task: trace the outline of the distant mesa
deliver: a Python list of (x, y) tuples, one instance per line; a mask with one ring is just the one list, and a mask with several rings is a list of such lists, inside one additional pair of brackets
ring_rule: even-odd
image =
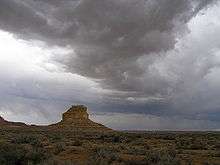
[(80, 130), (110, 130), (110, 129), (101, 124), (97, 123), (94, 122), (89, 119), (89, 115), (87, 111), (87, 107), (83, 105), (73, 105), (73, 106), (64, 113), (63, 112), (62, 119), (59, 123), (57, 123), (50, 126), (54, 126), (64, 128), (68, 128)]

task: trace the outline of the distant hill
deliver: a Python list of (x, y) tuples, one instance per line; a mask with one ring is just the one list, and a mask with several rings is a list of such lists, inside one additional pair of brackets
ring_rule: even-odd
[(28, 126), (24, 123), (20, 122), (11, 122), (6, 120), (2, 117), (0, 115), (0, 126), (4, 126), (17, 127), (23, 127), (26, 126), (24, 127)]

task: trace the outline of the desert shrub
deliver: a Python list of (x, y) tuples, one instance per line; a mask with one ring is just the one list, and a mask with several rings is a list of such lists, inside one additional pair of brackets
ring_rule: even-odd
[(206, 150), (207, 149), (207, 145), (205, 141), (200, 140), (196, 140), (192, 142), (191, 149), (196, 150)]
[(72, 144), (74, 146), (82, 146), (83, 142), (79, 140), (75, 140)]
[(142, 143), (143, 141), (143, 139), (145, 139), (144, 135), (137, 134), (131, 133), (133, 134), (126, 134), (125, 133), (126, 137), (124, 140), (125, 143), (132, 143), (133, 144), (137, 142), (138, 143)]
[(97, 139), (104, 141), (108, 136), (104, 134), (100, 135)]
[(116, 161), (120, 161), (118, 154), (113, 152), (112, 151), (107, 149), (108, 148), (98, 148), (90, 155), (88, 163), (90, 165), (107, 165), (111, 164)]
[(24, 147), (18, 145), (14, 145), (9, 143), (0, 143), (0, 164), (3, 165), (20, 165), (25, 164), (25, 159), (26, 149), (25, 151)]
[(220, 150), (220, 142), (216, 142), (216, 144), (214, 146), (215, 149)]
[(49, 159), (44, 161), (37, 165), (78, 165), (76, 163), (70, 160), (60, 160), (56, 158), (53, 157)]
[(97, 139), (105, 142), (120, 143), (126, 142), (127, 138), (126, 134), (122, 133), (118, 133), (119, 132), (115, 133), (111, 133), (103, 134), (97, 137)]
[(186, 149), (199, 150), (203, 150), (207, 149), (208, 145), (207, 147), (207, 144), (206, 140), (197, 138), (178, 138), (180, 139), (176, 139), (176, 145), (178, 149)]
[(188, 159), (188, 161), (187, 159), (185, 164), (188, 165), (193, 165), (193, 163), (192, 159)]
[(35, 147), (27, 147), (23, 144), (17, 144), (9, 143), (3, 142), (5, 143), (0, 143), (0, 164), (3, 165), (27, 165), (31, 164), (35, 165), (48, 158), (49, 156), (43, 148)]
[(218, 163), (214, 163), (209, 161), (206, 161), (201, 164), (203, 165), (220, 165)]
[(176, 153), (175, 151), (171, 150), (162, 150), (158, 151), (156, 150), (153, 150), (149, 151), (146, 155), (145, 160), (144, 160), (146, 165), (180, 165), (180, 160), (177, 158)]
[(114, 136), (113, 135), (112, 142), (116, 143), (119, 143), (120, 141), (120, 136), (116, 136), (118, 135)]
[(29, 150), (25, 156), (25, 159), (28, 160), (29, 163), (27, 164), (38, 164), (43, 161), (49, 158), (50, 155), (42, 148), (34, 148), (31, 150)]
[(22, 134), (17, 136), (10, 142), (17, 144), (29, 144), (35, 146), (40, 146), (38, 147), (42, 146), (40, 137), (35, 136), (31, 135), (26, 135)]
[(51, 142), (57, 142), (62, 140), (63, 136), (61, 133), (57, 132), (49, 132), (46, 136), (48, 137)]
[(143, 138), (139, 138), (134, 140), (131, 142), (133, 145), (143, 145), (145, 143), (145, 139)]
[(132, 145), (144, 146), (145, 149), (150, 149), (150, 146), (146, 143), (144, 138), (140, 138), (136, 139), (129, 143)]
[(123, 160), (123, 163), (121, 164), (126, 165), (146, 165), (146, 163), (142, 160), (128, 159), (130, 160)]
[[(180, 161), (177, 156), (175, 151), (173, 150), (151, 150), (147, 151), (146, 153), (146, 151), (142, 153), (145, 153), (145, 158), (142, 160), (138, 159), (140, 160), (135, 159), (123, 160), (122, 162), (127, 165), (180, 165)], [(131, 154), (133, 155), (132, 152)]]
[(119, 134), (113, 134), (111, 140), (113, 143), (127, 143), (128, 138), (127, 137), (126, 135), (122, 133), (121, 134), (117, 133)]
[(179, 149), (190, 149), (191, 147), (191, 140), (187, 138), (188, 139), (184, 138), (178, 138), (177, 140), (176, 138), (175, 144), (176, 142), (176, 147)]
[(117, 134), (104, 134), (99, 136), (98, 139), (106, 142), (120, 143), (124, 141), (123, 140), (126, 138), (122, 136), (121, 135), (116, 133)]
[(59, 142), (61, 143), (56, 143), (54, 149), (54, 154), (58, 154), (63, 151), (64, 151), (66, 146), (65, 143)]
[(173, 134), (167, 134), (166, 136), (166, 134), (162, 136), (161, 139), (166, 140), (175, 140), (175, 135)]
[(127, 151), (126, 152), (127, 154), (138, 155), (144, 155), (148, 152), (148, 148), (145, 148), (144, 144), (143, 146), (131, 146), (127, 147)]

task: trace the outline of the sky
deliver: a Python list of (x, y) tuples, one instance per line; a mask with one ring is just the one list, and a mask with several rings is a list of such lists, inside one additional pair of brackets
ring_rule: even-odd
[(8, 120), (25, 122), (29, 124), (38, 124), (43, 125), (58, 122), (61, 118), (61, 114), (73, 104), (83, 104), (88, 107), (91, 119), (114, 129), (123, 130), (220, 130), (220, 0), (181, 0), (177, 1), (169, 0), (61, 0), (0, 0), (0, 115)]

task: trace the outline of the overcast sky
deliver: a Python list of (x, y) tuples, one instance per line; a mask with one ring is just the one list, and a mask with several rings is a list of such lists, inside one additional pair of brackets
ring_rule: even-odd
[(82, 0), (0, 0), (0, 115), (9, 120), (18, 121), (35, 124), (47, 124), (59, 121), (62, 113), (72, 104), (83, 104), (88, 106), (91, 119), (115, 129), (166, 130), (220, 130), (220, 124), (220, 1), (214, 0)]

